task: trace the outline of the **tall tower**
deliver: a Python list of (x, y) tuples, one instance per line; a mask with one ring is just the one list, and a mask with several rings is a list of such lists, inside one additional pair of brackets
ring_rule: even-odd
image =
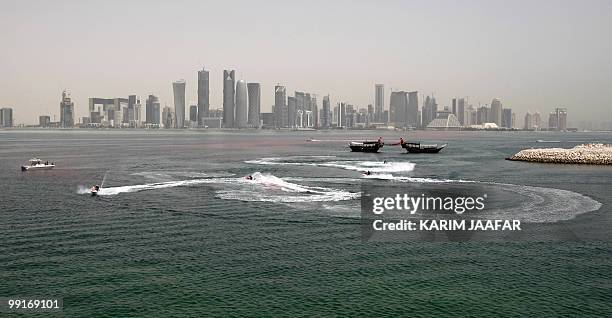
[(408, 124), (408, 99), (407, 92), (403, 91), (397, 91), (391, 92), (390, 101), (390, 106), (389, 121), (396, 127), (406, 127)]
[(465, 98), (460, 98), (458, 99), (457, 108), (457, 113), (456, 115), (459, 122), (462, 126), (465, 125)]
[(198, 100), (197, 106), (198, 112), (198, 126), (203, 126), (203, 118), (208, 116), (210, 103), (209, 102), (209, 72), (203, 68), (202, 70), (198, 71), (198, 90), (197, 88)]
[(288, 118), (288, 126), (291, 128), (295, 128), (296, 126), (297, 111), (298, 111), (297, 105), (297, 101), (296, 97), (293, 97), (289, 96), (287, 100)]
[(146, 124), (159, 125), (160, 125), (160, 103), (158, 98), (154, 95), (149, 95), (146, 101), (145, 111), (146, 123)]
[(71, 100), (69, 93), (64, 90), (62, 93), (62, 100), (60, 103), (60, 123), (61, 127), (65, 128), (69, 128), (74, 126), (74, 104)]
[(258, 128), (260, 125), (260, 106), (261, 92), (260, 83), (247, 83), (248, 97), (248, 126)]
[(224, 80), (223, 83), (223, 123), (225, 128), (234, 128), (235, 126), (234, 120), (235, 104), (235, 70), (224, 70), (223, 75)]
[(376, 121), (383, 121), (384, 103), (384, 85), (382, 84), (375, 84), (375, 117)]
[(275, 88), (275, 99), (274, 110), (275, 128), (280, 128), (284, 126), (283, 123), (288, 119), (283, 120), (284, 114), (286, 114), (286, 87), (278, 85)]
[(174, 102), (175, 128), (180, 128), (178, 129), (184, 128), (185, 122), (185, 90), (186, 84), (185, 80), (182, 79), (177, 81), (173, 82)]
[(408, 92), (408, 98), (407, 117), (407, 121), (409, 125), (416, 128), (416, 127), (420, 126), (420, 120), (418, 114), (418, 91)]
[(235, 128), (246, 128), (248, 119), (247, 98), (247, 85), (243, 80), (239, 80), (236, 84), (235, 106)]
[(494, 98), (491, 103), (491, 122), (497, 124), (500, 128), (502, 124), (502, 104), (500, 99), (498, 98)]
[(321, 114), (320, 119), (321, 117), (321, 122), (320, 124), (321, 128), (327, 129), (331, 128), (331, 123), (332, 119), (331, 116), (330, 103), (330, 99), (329, 95), (323, 97)]

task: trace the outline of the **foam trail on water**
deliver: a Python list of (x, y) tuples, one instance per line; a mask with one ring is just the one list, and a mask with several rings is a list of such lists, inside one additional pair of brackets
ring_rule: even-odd
[(391, 174), (373, 174), (369, 175), (364, 175), (361, 177), (365, 179), (386, 180), (402, 182), (427, 183), (474, 183), (474, 181), (465, 180), (457, 179), (459, 180), (451, 179), (437, 179), (422, 177), (413, 177), (399, 176), (395, 176)]
[(90, 193), (90, 188), (87, 187), (82, 185), (79, 185), (77, 188), (77, 193), (80, 194), (86, 194)]
[(341, 168), (346, 170), (350, 170), (363, 172), (368, 171), (375, 173), (381, 173), (385, 172), (389, 173), (396, 172), (409, 172), (414, 170), (416, 164), (409, 162), (391, 162), (385, 163), (377, 161), (335, 161), (319, 164), (320, 166)]
[[(267, 165), (282, 165), (309, 166), (330, 167), (363, 172), (367, 171), (379, 173), (394, 173), (409, 172), (414, 170), (416, 164), (409, 162), (392, 162), (370, 161), (350, 161), (352, 160), (340, 161), (312, 162), (293, 161), (301, 157), (288, 157), (284, 158), (272, 157), (246, 161), (245, 162), (250, 164)], [(324, 159), (327, 157), (307, 157), (310, 158), (317, 158)]]
[(125, 193), (136, 192), (146, 190), (151, 190), (184, 186), (206, 183), (210, 183), (214, 182), (214, 179), (193, 179), (189, 180), (175, 181), (163, 182), (146, 184), (123, 186), (101, 188), (97, 194), (102, 196), (109, 195), (116, 195), (121, 193)]
[(572, 191), (560, 189), (520, 185), (497, 183), (482, 183), (488, 185), (498, 187), (505, 191), (516, 193), (526, 198), (520, 202), (518, 206), (510, 209), (496, 209), (487, 211), (487, 216), (491, 218), (503, 219), (518, 218), (526, 222), (543, 223), (547, 223), (573, 219), (577, 216), (584, 213), (599, 210), (602, 205), (601, 203), (587, 196)]
[(321, 187), (306, 186), (292, 183), (272, 175), (256, 172), (252, 174), (253, 180), (242, 179), (241, 182), (246, 184), (251, 187), (250, 189), (224, 190), (216, 191), (219, 198), (232, 200), (264, 202), (289, 203), (310, 202), (324, 202), (348, 200), (354, 199), (359, 197), (360, 193), (354, 193), (343, 190)]

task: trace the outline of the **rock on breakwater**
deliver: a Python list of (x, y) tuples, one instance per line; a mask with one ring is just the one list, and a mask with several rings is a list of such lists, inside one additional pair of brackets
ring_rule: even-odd
[(525, 149), (506, 159), (509, 160), (548, 163), (579, 164), (612, 165), (612, 145), (608, 144), (583, 144), (570, 149), (558, 148)]

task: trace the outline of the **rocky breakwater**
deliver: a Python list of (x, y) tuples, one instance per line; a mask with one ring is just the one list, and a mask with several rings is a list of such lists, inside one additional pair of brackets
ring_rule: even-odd
[(506, 159), (508, 160), (547, 163), (578, 164), (612, 165), (612, 145), (608, 144), (583, 144), (570, 149), (558, 148), (525, 149)]

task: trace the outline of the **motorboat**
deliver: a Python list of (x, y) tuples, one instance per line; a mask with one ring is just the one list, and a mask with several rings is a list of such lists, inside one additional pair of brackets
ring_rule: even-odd
[(441, 145), (435, 144), (422, 144), (419, 142), (404, 142), (400, 145), (410, 153), (437, 153), (443, 149), (448, 145), (446, 144)]
[(94, 185), (90, 190), (92, 196), (93, 196), (97, 195), (100, 190), (100, 186), (98, 185)]
[(27, 165), (21, 166), (21, 170), (23, 171), (38, 170), (47, 170), (52, 169), (55, 167), (54, 163), (49, 164), (49, 162), (48, 161), (44, 162), (40, 159), (36, 158), (33, 158), (29, 160)]

